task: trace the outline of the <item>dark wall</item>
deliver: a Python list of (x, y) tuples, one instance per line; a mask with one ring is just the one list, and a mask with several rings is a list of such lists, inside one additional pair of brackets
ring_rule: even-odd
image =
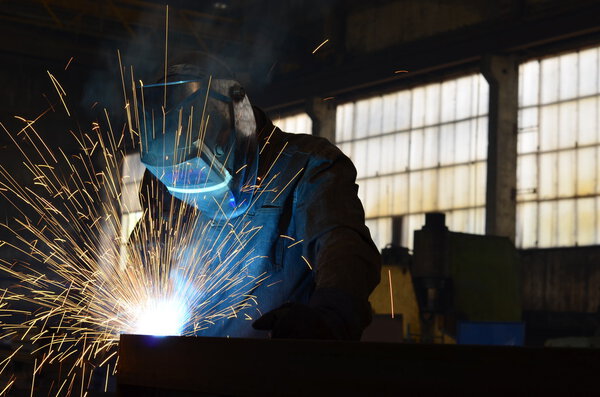
[(586, 247), (545, 249), (522, 250), (521, 254), (523, 293), (523, 310), (530, 311), (577, 312), (596, 313), (600, 311), (600, 246)]

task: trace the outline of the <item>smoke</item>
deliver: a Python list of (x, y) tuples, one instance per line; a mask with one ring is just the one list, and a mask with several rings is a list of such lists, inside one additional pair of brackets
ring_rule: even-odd
[(229, 66), (238, 80), (246, 87), (250, 95), (261, 90), (271, 82), (287, 58), (298, 52), (310, 53), (322, 32), (316, 30), (313, 37), (307, 37), (306, 28), (298, 29), (316, 23), (321, 18), (334, 10), (339, 0), (305, 1), (296, 0), (237, 2), (222, 0), (207, 2), (178, 1), (168, 7), (168, 42), (164, 41), (167, 16), (167, 8), (158, 6), (145, 12), (134, 21), (128, 21), (132, 31), (130, 39), (123, 42), (122, 48), (116, 48), (114, 42), (99, 51), (98, 68), (90, 72), (90, 77), (85, 84), (83, 101), (88, 106), (96, 102), (114, 113), (123, 108), (123, 92), (117, 50), (120, 52), (126, 86), (130, 89), (132, 66), (136, 81), (141, 80), (145, 82), (154, 81), (163, 73), (165, 58), (165, 44), (167, 44), (167, 63), (171, 64), (183, 54), (193, 52), (216, 57)]

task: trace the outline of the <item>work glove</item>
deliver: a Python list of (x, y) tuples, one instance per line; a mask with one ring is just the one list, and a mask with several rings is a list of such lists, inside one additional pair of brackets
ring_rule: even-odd
[(370, 320), (370, 307), (368, 302), (360, 302), (350, 295), (339, 290), (329, 289), (317, 289), (313, 294), (308, 305), (297, 303), (287, 303), (265, 314), (253, 323), (253, 327), (258, 330), (271, 331), (271, 338), (318, 339), (359, 340), (363, 329), (366, 325), (361, 323), (361, 317), (369, 316), (367, 324)]
[(266, 331), (271, 331), (271, 338), (310, 339), (343, 339), (341, 333), (336, 324), (335, 314), (325, 310), (298, 303), (287, 303), (263, 315), (252, 324), (254, 329)]

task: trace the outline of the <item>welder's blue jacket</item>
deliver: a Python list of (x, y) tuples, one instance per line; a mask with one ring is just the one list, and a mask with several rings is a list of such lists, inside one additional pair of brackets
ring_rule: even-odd
[[(245, 218), (243, 224), (261, 227), (248, 244), (247, 250), (253, 250), (245, 259), (250, 259), (241, 271), (251, 279), (264, 280), (252, 289), (249, 308), (220, 320), (196, 334), (204, 336), (267, 337), (267, 332), (252, 329), (252, 321), (287, 302), (296, 302), (314, 306), (323, 306), (338, 313), (350, 338), (357, 339), (370, 320), (371, 312), (368, 297), (380, 279), (380, 257), (364, 222), (364, 210), (357, 196), (356, 171), (350, 160), (335, 146), (325, 139), (302, 134), (284, 133), (274, 126), (260, 110), (256, 110), (259, 143), (261, 150), (259, 161), (259, 176), (265, 188), (256, 193), (256, 199)], [(214, 221), (208, 231), (203, 229), (201, 238), (218, 238), (228, 226)], [(221, 309), (225, 309), (228, 304), (225, 300)], [(240, 259), (247, 252), (239, 252)]]

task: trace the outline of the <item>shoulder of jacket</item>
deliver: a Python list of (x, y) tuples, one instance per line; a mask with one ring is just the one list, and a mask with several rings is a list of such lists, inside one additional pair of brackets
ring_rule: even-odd
[(282, 136), (282, 140), (288, 143), (286, 150), (289, 154), (305, 154), (313, 158), (319, 158), (322, 160), (328, 160), (333, 161), (344, 156), (341, 150), (335, 145), (325, 138), (317, 137), (312, 135), (281, 132)]

